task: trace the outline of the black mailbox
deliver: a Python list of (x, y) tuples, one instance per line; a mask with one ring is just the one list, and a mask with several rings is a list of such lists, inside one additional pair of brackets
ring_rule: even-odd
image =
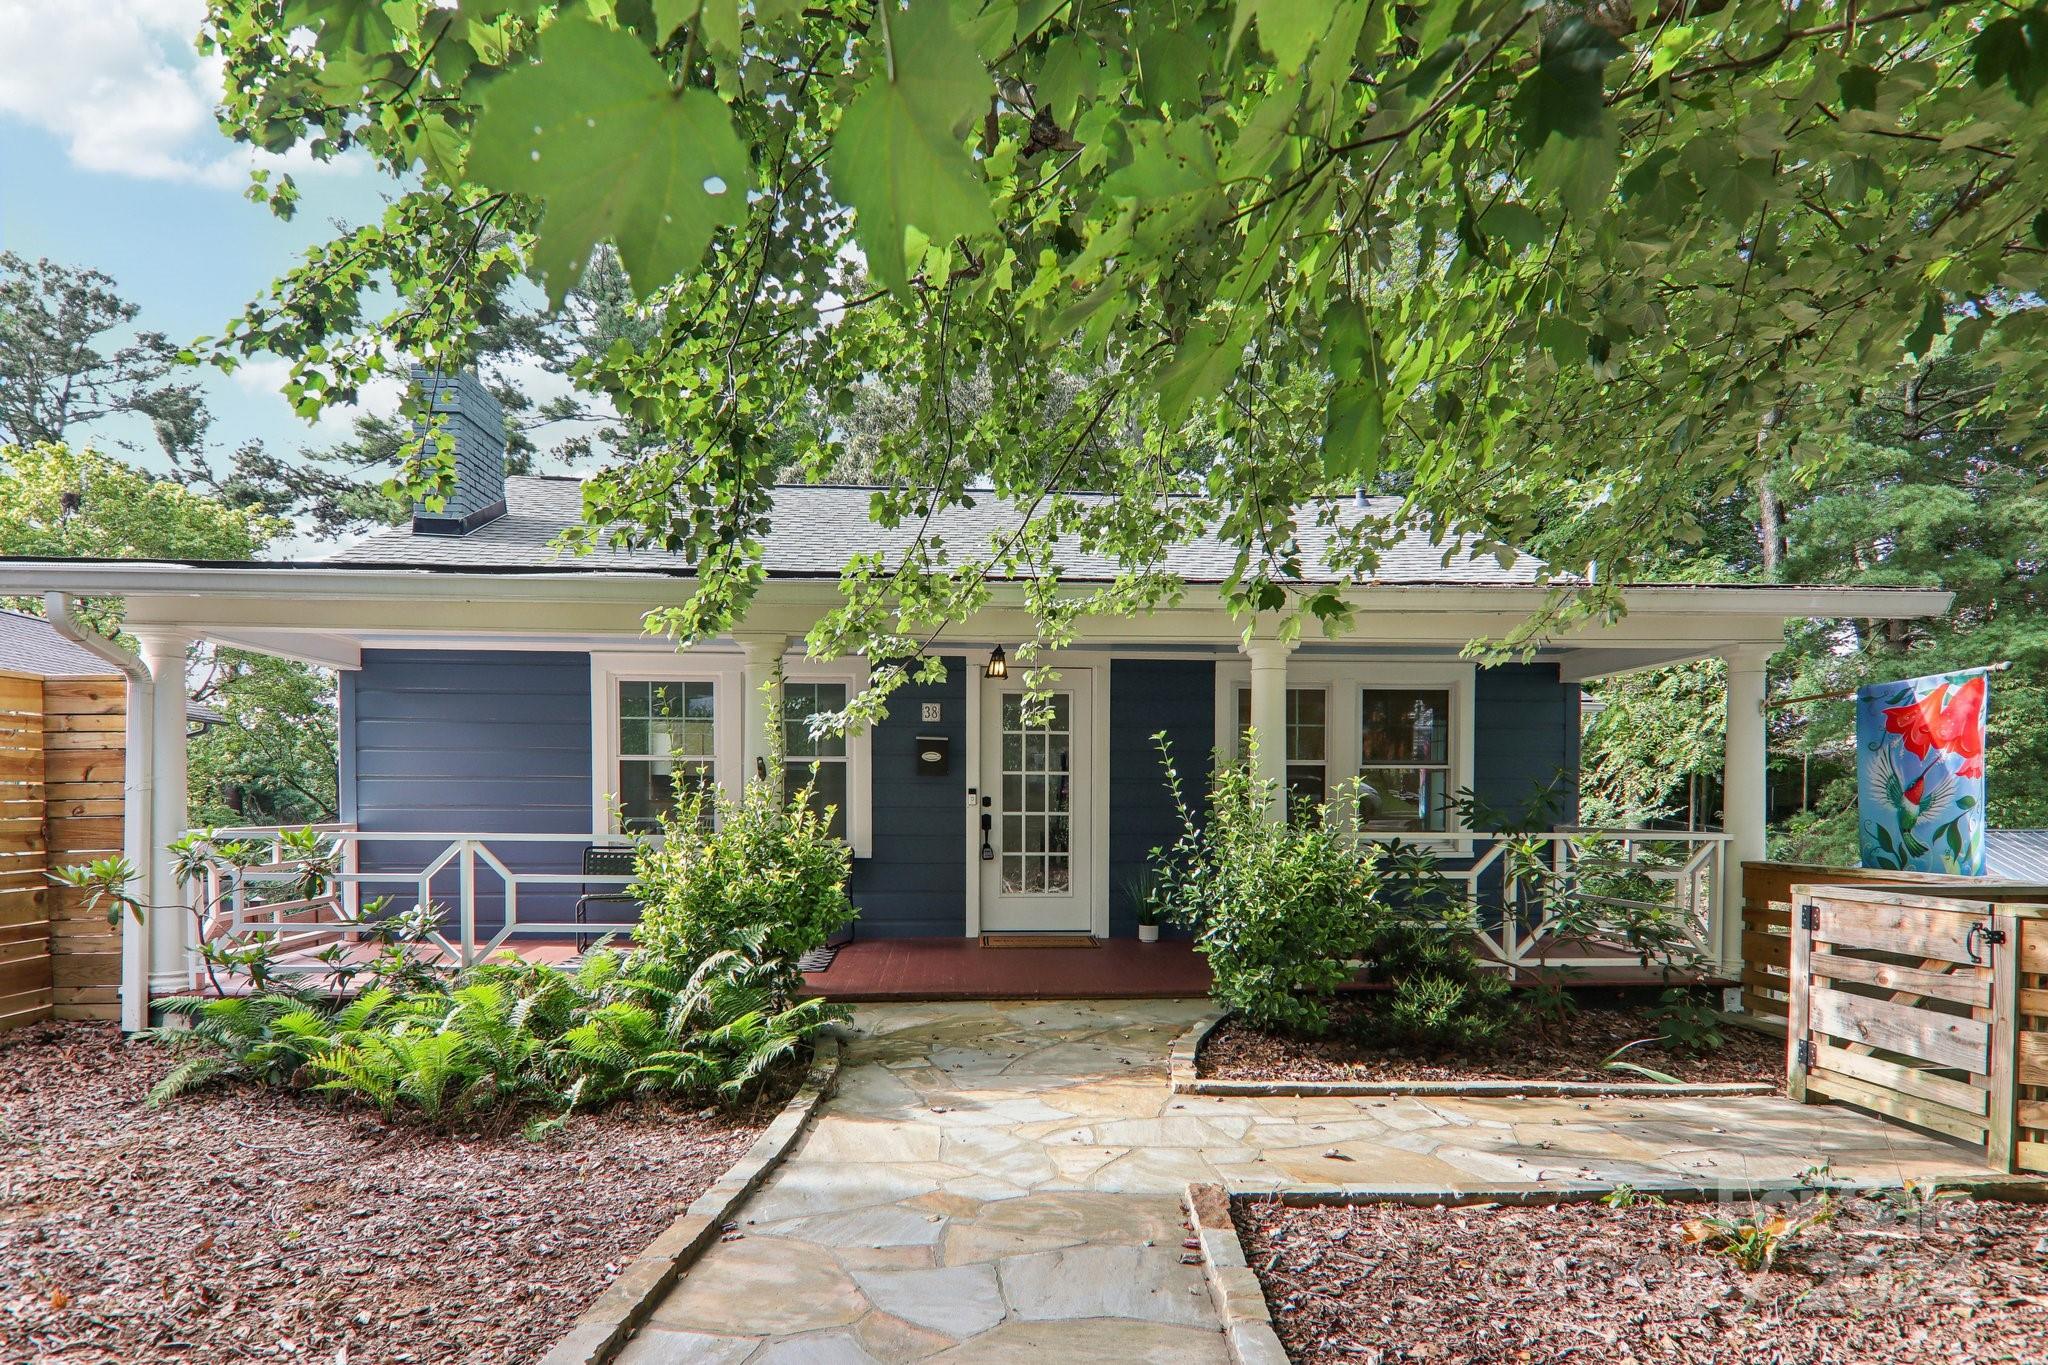
[(916, 738), (916, 771), (919, 776), (928, 777), (947, 776), (950, 771), (950, 736), (923, 735)]

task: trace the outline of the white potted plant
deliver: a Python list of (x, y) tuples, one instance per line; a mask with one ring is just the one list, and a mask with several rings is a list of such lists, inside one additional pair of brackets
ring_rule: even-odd
[(1138, 912), (1138, 936), (1141, 943), (1158, 943), (1160, 933), (1159, 910), (1155, 904), (1148, 902), (1141, 905)]
[(1160, 926), (1164, 917), (1164, 887), (1159, 878), (1149, 870), (1130, 879), (1126, 886), (1126, 893), (1134, 906), (1139, 942), (1154, 943), (1159, 942)]

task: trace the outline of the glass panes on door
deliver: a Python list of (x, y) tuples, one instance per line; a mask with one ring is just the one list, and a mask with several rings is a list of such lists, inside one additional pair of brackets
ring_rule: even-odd
[(672, 808), (681, 790), (705, 790), (715, 778), (715, 705), (712, 681), (659, 681), (620, 681), (618, 697), (618, 797), (622, 830), (629, 833), (658, 830), (660, 813)]
[(1071, 821), (1072, 732), (1070, 696), (1059, 692), (1027, 711), (1025, 693), (1010, 692), (1003, 695), (1001, 711), (1001, 761), (1002, 807), (1000, 836), (1002, 889), (1005, 894), (1069, 894), (1072, 887)]
[(1442, 831), (1448, 829), (1450, 692), (1446, 689), (1371, 688), (1363, 690), (1360, 773), (1360, 820), (1365, 829), (1385, 831)]

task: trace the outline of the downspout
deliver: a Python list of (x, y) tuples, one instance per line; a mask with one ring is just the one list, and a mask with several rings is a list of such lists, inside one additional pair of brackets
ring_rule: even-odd
[[(150, 885), (154, 750), (154, 680), (141, 659), (85, 625), (76, 615), (77, 600), (67, 592), (48, 592), (44, 599), (46, 620), (62, 637), (117, 667), (127, 680), (124, 771), (123, 854), (145, 888)], [(131, 1033), (148, 1027), (149, 925), (122, 911), (122, 963), (120, 997), (120, 1020), (122, 1031)]]

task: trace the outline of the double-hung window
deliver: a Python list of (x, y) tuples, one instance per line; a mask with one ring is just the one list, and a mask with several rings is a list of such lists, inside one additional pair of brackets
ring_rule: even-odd
[(810, 806), (821, 813), (830, 808), (830, 834), (846, 840), (850, 825), (851, 764), (846, 735), (815, 727), (813, 717), (841, 712), (848, 705), (848, 684), (842, 681), (784, 681), (784, 715), (782, 736), (784, 752), (784, 790), (791, 794), (808, 789)]
[[(1328, 692), (1323, 687), (1289, 688), (1286, 695), (1284, 737), (1287, 796), (1290, 810), (1298, 812), (1319, 806), (1327, 800), (1329, 755)], [(1242, 754), (1242, 736), (1252, 728), (1250, 688), (1243, 685), (1236, 690), (1238, 753)], [(1261, 744), (1273, 742), (1269, 737), (1262, 737)]]
[(1451, 828), (1449, 804), (1452, 793), (1452, 696), (1449, 687), (1362, 687), (1358, 779), (1361, 828), (1373, 831), (1404, 832), (1442, 832)]
[(685, 792), (708, 794), (717, 781), (717, 685), (711, 680), (620, 679), (616, 685), (616, 792), (621, 830), (630, 834), (658, 830), (660, 815), (673, 809)]
[[(1475, 666), (1463, 660), (1295, 657), (1288, 662), (1284, 733), (1277, 740), (1284, 754), (1288, 812), (1294, 817), (1339, 798), (1341, 785), (1356, 780), (1358, 798), (1330, 811), (1330, 818), (1369, 839), (1399, 838), (1463, 847), (1464, 833), (1454, 801), (1473, 781)], [(1231, 659), (1217, 665), (1216, 725), (1230, 758), (1241, 758), (1251, 713), (1248, 666)], [(1261, 747), (1275, 742), (1262, 734)]]
[[(767, 733), (749, 735), (749, 714), (767, 720), (750, 702), (747, 668), (738, 653), (709, 648), (668, 655), (649, 651), (594, 652), (591, 656), (592, 808), (594, 831), (634, 834), (658, 833), (661, 814), (672, 810), (684, 792), (719, 788), (736, 800), (746, 779), (764, 771), (749, 756), (771, 748)], [(863, 729), (840, 733), (812, 726), (812, 717), (843, 712), (867, 681), (861, 661), (817, 662), (785, 657), (780, 725), (784, 789), (791, 794), (809, 788), (816, 809), (832, 808), (831, 833), (846, 840), (858, 858), (872, 857), (870, 738)]]
[[(672, 812), (684, 794), (721, 788), (734, 796), (741, 767), (742, 683), (738, 658), (716, 654), (623, 651), (591, 654), (591, 754), (593, 831), (627, 834), (658, 834), (662, 815)], [(704, 818), (713, 817), (708, 801)]]

